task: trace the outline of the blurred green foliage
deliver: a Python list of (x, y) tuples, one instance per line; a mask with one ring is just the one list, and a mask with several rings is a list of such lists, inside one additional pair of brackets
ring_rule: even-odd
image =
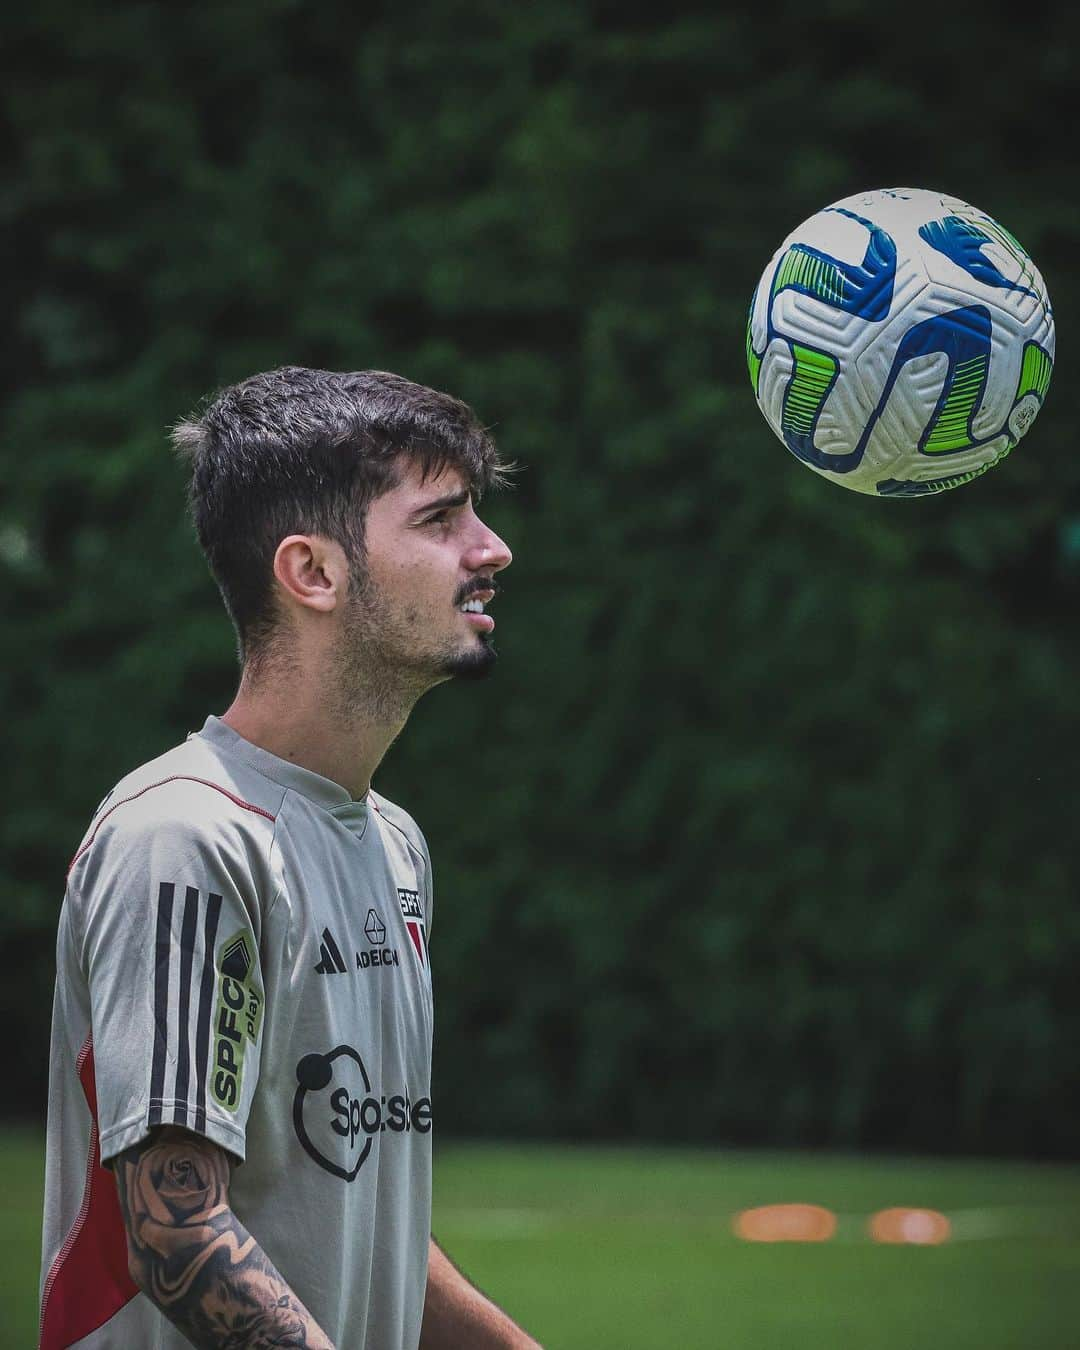
[[(0, 193), (9, 250), (9, 397), (4, 405), (0, 557), (6, 607), (2, 696), (10, 718), (0, 831), (8, 1050), (31, 1109), (41, 1101), (55, 922), (65, 861), (112, 781), (228, 703), (234, 679), (231, 633), (182, 513), (182, 475), (165, 450), (165, 429), (210, 389), (274, 364), (390, 368), (466, 397), (524, 468), (516, 492), (487, 506), (517, 554), (498, 613), (503, 662), (488, 685), (438, 691), (422, 703), (378, 780), (425, 828), (437, 862), (437, 1086), (444, 1128), (475, 1132), (1076, 1152), (1079, 918), (1073, 857), (1080, 470), (1071, 447), (1079, 409), (1069, 369), (1079, 209), (1071, 153), (1076, 19), (1039, 2), (1003, 18), (964, 2), (944, 14), (833, 2), (757, 12), (683, 3), (638, 12), (606, 2), (325, 4), (83, 6), (44, 0), (8, 19), (3, 100), (13, 158)], [(1041, 265), (1059, 314), (1059, 369), (1046, 409), (1022, 449), (983, 481), (934, 501), (875, 502), (832, 487), (792, 461), (758, 416), (741, 361), (746, 303), (773, 248), (802, 217), (849, 191), (897, 183), (942, 188), (988, 209), (1018, 235)]]

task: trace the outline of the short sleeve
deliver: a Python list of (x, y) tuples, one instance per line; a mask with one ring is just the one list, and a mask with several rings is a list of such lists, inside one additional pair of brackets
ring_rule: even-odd
[(178, 1125), (210, 1138), (240, 1159), (244, 1158), (246, 1123), (258, 1081), (265, 1008), (259, 953), (261, 916), (271, 899), (264, 841), (228, 816), (210, 823), (200, 820), (192, 804), (163, 793), (153, 812), (118, 813), (74, 865), (68, 895), (80, 932), (80, 959), (89, 991), (101, 1160), (108, 1161), (159, 1125)]
[(430, 853), (425, 837), (410, 816), (408, 820), (411, 827), (409, 834), (410, 843), (415, 851), (419, 854), (421, 863), (420, 889), (424, 912), (424, 920), (427, 937), (430, 938), (433, 920), (434, 898), (433, 873)]

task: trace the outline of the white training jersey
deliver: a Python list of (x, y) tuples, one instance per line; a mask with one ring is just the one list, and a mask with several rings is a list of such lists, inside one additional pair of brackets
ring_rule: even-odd
[(114, 1177), (103, 1165), (160, 1125), (179, 1125), (214, 1140), (237, 1159), (230, 1183), (231, 1206), (335, 1345), (347, 1350), (415, 1350), (420, 1336), (430, 1234), (432, 993), (427, 938), (432, 902), (430, 863), (422, 834), (406, 814), (373, 792), (358, 803), (339, 785), (253, 745), (212, 716), (199, 734), (123, 779), (99, 808), (71, 867), (59, 927), (51, 1052), (42, 1279), (41, 1350), (187, 1350), (188, 1342), (131, 1283)]

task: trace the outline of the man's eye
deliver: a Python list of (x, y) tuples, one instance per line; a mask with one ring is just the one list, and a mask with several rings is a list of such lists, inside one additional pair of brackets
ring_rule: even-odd
[(449, 519), (449, 509), (443, 509), (428, 517), (428, 523), (446, 523)]

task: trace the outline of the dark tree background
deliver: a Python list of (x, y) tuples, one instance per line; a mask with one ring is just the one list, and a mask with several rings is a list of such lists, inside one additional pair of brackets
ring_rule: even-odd
[[(486, 686), (440, 689), (423, 702), (378, 779), (424, 826), (436, 859), (437, 1092), (444, 1128), (478, 1133), (859, 1145), (1076, 1154), (1079, 1022), (1074, 779), (1080, 743), (1080, 476), (1075, 441), (1076, 18), (1039, 0), (999, 16), (976, 4), (898, 11), (846, 1), (753, 8), (680, 3), (642, 9), (603, 2), (193, 5), (40, 3), (7, 18), (2, 94), (8, 153), (0, 200), (9, 256), (0, 553), (5, 610), (2, 942), (11, 1110), (41, 1111), (56, 921), (66, 863), (95, 804), (116, 778), (228, 704), (235, 676), (231, 634), (182, 512), (182, 475), (166, 451), (166, 428), (212, 388), (278, 363), (390, 368), (468, 398), (525, 470), (488, 515), (517, 553), (498, 612), (503, 662)], [(744, 311), (774, 246), (802, 217), (852, 190), (903, 183), (944, 189), (991, 211), (1025, 242), (1045, 274), (1058, 313), (1059, 364), (1046, 409), (1021, 449), (984, 480), (934, 501), (873, 501), (827, 484), (791, 460), (757, 414), (743, 364)]]

